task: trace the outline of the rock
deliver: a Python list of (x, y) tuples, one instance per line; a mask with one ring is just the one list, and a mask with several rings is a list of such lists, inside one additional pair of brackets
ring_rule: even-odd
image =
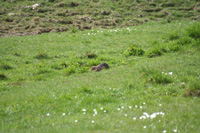
[(40, 5), (36, 3), (36, 4), (29, 6), (24, 6), (23, 8), (27, 9), (30, 8), (35, 9)]
[(14, 13), (8, 13), (8, 16), (14, 16), (16, 14)]
[(35, 9), (40, 5), (36, 3), (37, 4), (35, 4), (31, 6), (33, 10), (34, 9)]

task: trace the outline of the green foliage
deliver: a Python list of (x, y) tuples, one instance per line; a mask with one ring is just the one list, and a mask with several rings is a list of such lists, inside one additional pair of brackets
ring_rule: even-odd
[(94, 53), (84, 53), (84, 56), (82, 57), (92, 59), (93, 58), (97, 58), (98, 56)]
[(49, 59), (50, 57), (45, 53), (40, 53), (34, 57), (37, 59)]
[(92, 94), (92, 90), (87, 88), (88, 87), (82, 87), (80, 90), (81, 93)]
[(70, 75), (75, 73), (76, 71), (76, 67), (74, 66), (69, 66), (65, 71), (65, 75), (69, 76)]
[(183, 46), (186, 45), (191, 44), (192, 43), (192, 39), (189, 37), (185, 36), (181, 38), (177, 41), (178, 44)]
[(153, 74), (150, 80), (151, 80), (156, 83), (161, 84), (166, 84), (174, 82), (173, 81), (172, 77), (170, 75), (166, 75), (159, 72), (157, 72)]
[(134, 45), (130, 45), (132, 46), (130, 47), (124, 52), (122, 53), (126, 56), (140, 56), (144, 55), (145, 51), (139, 48), (134, 47)]
[(199, 98), (200, 94), (200, 83), (199, 79), (191, 79), (189, 84), (189, 88), (186, 90), (184, 95), (189, 96), (198, 96)]
[(142, 77), (145, 76), (146, 79), (147, 77), (146, 81), (148, 82), (160, 84), (166, 84), (171, 83), (173, 82), (173, 78), (171, 74), (170, 76), (168, 73), (161, 72), (153, 69), (145, 69), (147, 68), (143, 69), (145, 68), (141, 69)]
[(69, 32), (73, 33), (77, 33), (79, 30), (77, 28), (73, 28), (69, 30), (71, 31)]
[(181, 38), (180, 33), (177, 31), (175, 31), (171, 33), (168, 35), (169, 40), (176, 40), (180, 38)]
[(194, 24), (187, 29), (187, 34), (188, 32), (189, 37), (191, 37), (195, 39), (200, 39), (200, 23), (196, 23)]
[(37, 74), (40, 74), (38, 75), (43, 74), (50, 73), (51, 71), (45, 68), (41, 69), (40, 68), (37, 72)]
[(150, 50), (146, 52), (146, 56), (150, 58), (158, 56), (161, 56), (163, 53), (162, 49), (158, 48), (160, 47), (154, 47), (156, 48), (151, 48)]
[(173, 41), (171, 42), (170, 42), (166, 44), (167, 50), (169, 52), (176, 52), (180, 50), (181, 48), (181, 46), (176, 42), (178, 41)]
[(8, 64), (4, 63), (3, 62), (0, 66), (1, 69), (8, 70), (14, 68)]
[(7, 78), (5, 75), (0, 73), (0, 80), (6, 80)]

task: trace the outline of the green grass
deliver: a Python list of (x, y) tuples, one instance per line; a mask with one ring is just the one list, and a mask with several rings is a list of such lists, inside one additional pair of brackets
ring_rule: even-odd
[[(172, 132), (177, 128), (177, 132), (198, 132), (200, 129), (199, 112), (200, 104), (199, 96), (200, 54), (200, 44), (198, 38), (192, 38), (187, 30), (199, 24), (198, 22), (178, 21), (173, 23), (148, 23), (143, 25), (119, 29), (99, 29), (61, 33), (53, 33), (31, 36), (0, 38), (0, 125), (0, 132), (114, 132), (152, 132), (159, 133), (165, 131)], [(97, 72), (89, 72), (90, 67), (101, 63), (106, 62), (111, 68)], [(123, 53), (131, 48), (133, 53), (128, 56)], [(134, 54), (139, 49), (146, 53), (140, 55)], [(155, 118), (146, 117), (145, 112), (152, 116), (159, 112)], [(148, 53), (156, 55), (149, 58)], [(173, 37), (177, 32), (180, 37)], [(161, 52), (163, 54), (158, 54), (156, 50)], [(179, 47), (174, 51), (174, 47)]]

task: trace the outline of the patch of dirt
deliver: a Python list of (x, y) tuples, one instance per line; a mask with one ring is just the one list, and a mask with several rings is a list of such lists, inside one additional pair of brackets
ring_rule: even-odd
[[(40, 5), (36, 8), (23, 8), (31, 5), (27, 4), (20, 5), (18, 1), (13, 2), (17, 5), (17, 7), (0, 5), (0, 37), (18, 36), (27, 35), (33, 35), (51, 32), (64, 32), (69, 30), (75, 28), (82, 30), (86, 30), (94, 28), (111, 28), (132, 26), (145, 23), (149, 21), (161, 21), (165, 19), (169, 22), (176, 20), (185, 19), (191, 20), (200, 21), (200, 2), (197, 2), (190, 5), (184, 5), (184, 3), (173, 3), (169, 2), (165, 3), (153, 2), (135, 2), (128, 6), (123, 5), (118, 2), (114, 3), (117, 5), (110, 7), (112, 8), (107, 8), (106, 3), (100, 3), (103, 5), (99, 6), (99, 1), (97, 2), (93, 1), (89, 2), (88, 1), (84, 2), (83, 1), (75, 2), (66, 1), (60, 2), (56, 0), (50, 0), (47, 2), (37, 3)], [(11, 4), (10, 2), (6, 1), (7, 5)], [(178, 14), (173, 12), (178, 12), (182, 15), (176, 15)]]

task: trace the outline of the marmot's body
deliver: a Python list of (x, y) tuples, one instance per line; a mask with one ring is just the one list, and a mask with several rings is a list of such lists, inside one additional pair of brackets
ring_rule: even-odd
[(97, 66), (92, 66), (90, 69), (90, 71), (96, 71), (97, 72), (102, 70), (103, 69), (108, 69), (109, 67), (110, 66), (106, 63), (102, 63)]

